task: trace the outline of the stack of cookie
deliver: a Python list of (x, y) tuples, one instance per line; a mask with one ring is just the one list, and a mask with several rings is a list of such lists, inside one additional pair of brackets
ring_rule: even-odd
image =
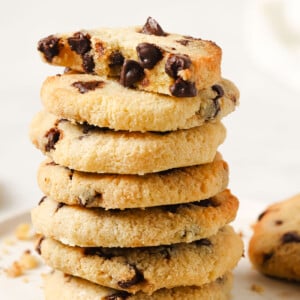
[(241, 257), (243, 250), (241, 239), (228, 224), (235, 218), (239, 201), (226, 189), (228, 184), (228, 166), (217, 151), (219, 145), (224, 141), (226, 133), (220, 119), (234, 110), (238, 102), (239, 93), (234, 84), (220, 76), (221, 49), (212, 42), (176, 34), (165, 33), (154, 19), (149, 18), (143, 27), (115, 29), (109, 28), (53, 35), (41, 40), (37, 46), (43, 57), (48, 63), (67, 67), (65, 74), (49, 77), (42, 85), (41, 96), (45, 110), (39, 113), (32, 122), (30, 130), (31, 141), (48, 157), (41, 165), (38, 174), (39, 185), (45, 196), (31, 213), (35, 230), (43, 235), (37, 249), (47, 264), (55, 270), (45, 278), (45, 295), (49, 299), (228, 299), (232, 284), (231, 272)]

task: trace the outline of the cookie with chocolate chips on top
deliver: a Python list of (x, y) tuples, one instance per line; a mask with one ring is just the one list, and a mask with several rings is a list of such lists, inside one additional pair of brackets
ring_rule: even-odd
[(205, 123), (204, 125), (190, 129), (159, 133), (157, 132), (149, 132), (143, 133), (139, 132), (117, 131), (97, 127), (86, 124), (74, 124), (66, 120), (63, 120), (49, 113), (42, 111), (36, 115), (31, 124), (30, 129), (30, 137), (34, 145), (44, 153), (50, 157), (56, 163), (77, 170), (87, 172), (106, 173), (129, 174), (142, 174), (157, 172), (180, 167), (196, 165), (212, 162), (216, 154), (218, 146), (224, 141), (226, 134), (225, 127), (220, 123)]
[(42, 85), (41, 94), (42, 101), (46, 109), (50, 112), (60, 117), (81, 123), (85, 122), (89, 124), (101, 127), (106, 127), (116, 130), (141, 131), (171, 131), (179, 129), (186, 129), (202, 125), (206, 122), (216, 122), (235, 110), (239, 100), (239, 92), (235, 85), (230, 81), (226, 79), (222, 79), (207, 88), (200, 91), (196, 97), (192, 98), (177, 98), (159, 94), (151, 93), (125, 88), (113, 80), (109, 80), (99, 76), (86, 74), (74, 74), (73, 71), (71, 75), (67, 73), (63, 75), (48, 77)]
[(249, 244), (249, 257), (255, 268), (264, 274), (274, 277), (291, 280), (300, 281), (300, 194), (296, 195), (296, 196), (269, 206), (263, 213), (261, 213), (256, 223), (253, 227), (254, 232)]
[(149, 17), (143, 26), (124, 28), (99, 28), (92, 30), (84, 30), (68, 33), (54, 34), (40, 40), (38, 44), (38, 49), (43, 59), (50, 64), (64, 66), (82, 72), (115, 78), (119, 80), (120, 84), (128, 88), (132, 88), (179, 97), (195, 97), (199, 91), (212, 85), (220, 79), (221, 49), (213, 42), (180, 34), (166, 33), (162, 28), (153, 18)]
[(111, 289), (71, 275), (65, 274), (56, 270), (48, 274), (43, 275), (46, 300), (60, 300), (65, 299), (82, 300), (84, 294), (84, 300), (163, 300), (206, 300), (210, 299), (217, 300), (230, 300), (230, 293), (233, 283), (233, 275), (229, 272), (212, 282), (199, 287), (198, 286), (186, 287), (178, 287), (171, 289), (161, 289), (150, 295), (140, 292), (133, 294), (127, 292)]
[(135, 293), (139, 291), (150, 294), (162, 288), (172, 288), (180, 286), (200, 286), (214, 281), (233, 269), (236, 265), (241, 257), (243, 252), (243, 244), (241, 239), (230, 226), (226, 225), (216, 235), (190, 243), (183, 243), (166, 246), (135, 248), (111, 248), (93, 247), (85, 248), (68, 246), (53, 239), (49, 238), (44, 238), (41, 242), (39, 247), (41, 256), (49, 266), (68, 274), (82, 278), (107, 287), (125, 291), (131, 293)]

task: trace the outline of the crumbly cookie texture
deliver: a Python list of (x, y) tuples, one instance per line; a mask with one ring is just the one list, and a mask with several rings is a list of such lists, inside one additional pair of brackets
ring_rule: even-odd
[(265, 274), (270, 276), (292, 280), (300, 281), (300, 198), (300, 194), (296, 195), (296, 196), (269, 206), (259, 217), (256, 223), (253, 227), (254, 232), (249, 244), (249, 256), (251, 261), (256, 269)]
[(100, 246), (103, 247), (144, 247), (164, 245), (168, 245), (183, 242), (188, 243), (211, 236), (217, 233), (219, 229), (235, 219), (238, 207), (238, 200), (227, 190), (212, 198), (187, 204), (172, 205), (141, 209), (113, 210), (95, 209), (64, 205), (48, 198), (43, 198), (39, 205), (32, 210), (32, 221), (35, 229), (38, 233), (53, 238), (71, 246), (92, 247)]
[(47, 159), (40, 165), (37, 178), (39, 186), (43, 193), (56, 201), (71, 205), (78, 205), (86, 207), (101, 207), (107, 209), (113, 209), (140, 208), (191, 202), (206, 199), (211, 197), (222, 191), (227, 187), (229, 179), (229, 171), (227, 163), (222, 158), (218, 152), (212, 163), (188, 167), (179, 168), (157, 173), (152, 173), (141, 176), (137, 175), (100, 174), (81, 172), (75, 171), (59, 165), (55, 163), (51, 160)]
[(229, 272), (215, 281), (199, 287), (195, 286), (191, 287), (178, 287), (171, 289), (161, 289), (155, 292), (151, 295), (139, 292), (134, 295), (123, 291), (116, 290), (98, 285), (86, 280), (71, 275), (67, 275), (57, 270), (43, 276), (45, 296), (47, 300), (69, 300), (67, 299), (80, 300), (84, 299), (88, 300), (162, 300), (160, 299), (169, 300), (206, 300), (210, 299), (219, 300), (229, 300), (233, 281), (233, 275)]
[(221, 49), (213, 42), (182, 35), (155, 31), (153, 26), (154, 20), (150, 17), (143, 27), (117, 28), (100, 28), (93, 30), (81, 30), (76, 32), (51, 35), (39, 41), (38, 49), (46, 62), (55, 65), (65, 66), (77, 71), (109, 77), (116, 77), (123, 86), (148, 91), (170, 95), (177, 97), (195, 97), (198, 91), (212, 85), (220, 79)]
[(226, 133), (225, 127), (220, 123), (211, 124), (207, 123), (199, 127), (160, 134), (149, 132), (145, 133), (107, 130), (88, 125), (81, 125), (75, 124), (57, 117), (44, 111), (36, 115), (31, 124), (30, 129), (30, 136), (31, 140), (35, 146), (59, 164), (80, 171), (103, 173), (134, 174), (142, 174), (156, 172), (181, 167), (202, 164), (212, 162), (216, 154), (218, 146), (224, 141)]
[(192, 98), (177, 98), (164, 95), (151, 93), (129, 89), (123, 87), (115, 81), (106, 79), (98, 76), (86, 74), (65, 74), (48, 77), (42, 85), (41, 93), (41, 97), (46, 110), (60, 117), (75, 121), (81, 123), (86, 123), (100, 127), (105, 127), (117, 130), (140, 131), (168, 131), (180, 129), (186, 129), (202, 125), (205, 122), (209, 121), (213, 122), (218, 121), (233, 111), (238, 104), (239, 96), (239, 92), (235, 85), (229, 80), (223, 79), (209, 87), (200, 91), (196, 97)]
[(49, 266), (53, 268), (69, 274), (83, 278), (98, 284), (116, 289), (124, 290), (130, 293), (134, 293), (141, 291), (150, 294), (159, 289), (164, 288), (171, 288), (179, 286), (199, 286), (214, 281), (221, 276), (235, 267), (243, 252), (243, 244), (239, 235), (235, 233), (231, 227), (227, 225), (223, 228), (214, 236), (190, 243), (183, 243), (167, 246), (135, 248), (84, 248), (68, 246), (50, 238), (42, 238), (38, 247), (42, 257)]

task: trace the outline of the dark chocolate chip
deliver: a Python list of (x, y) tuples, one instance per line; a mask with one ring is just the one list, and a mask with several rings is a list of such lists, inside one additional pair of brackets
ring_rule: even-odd
[(90, 36), (91, 35), (80, 32), (76, 32), (72, 37), (68, 38), (68, 43), (70, 46), (71, 50), (75, 51), (77, 54), (82, 55), (86, 53), (91, 50), (91, 47)]
[(45, 238), (44, 236), (40, 238), (37, 243), (35, 247), (36, 252), (40, 255), (41, 255), (41, 245), (43, 241)]
[(43, 196), (38, 203), (38, 205), (41, 205), (47, 197), (48, 196)]
[(194, 97), (197, 95), (197, 91), (194, 82), (186, 81), (180, 78), (178, 78), (173, 85), (170, 86), (170, 91), (173, 96), (178, 97)]
[(300, 235), (295, 231), (291, 232), (288, 232), (283, 235), (281, 239), (281, 240), (283, 244), (290, 243), (300, 243)]
[(222, 86), (215, 84), (217, 85), (213, 85), (212, 88), (212, 90), (216, 92), (217, 94), (215, 98), (214, 98), (215, 100), (220, 98), (224, 96), (224, 91)]
[(118, 281), (118, 285), (122, 288), (127, 289), (125, 288), (130, 288), (130, 287), (143, 281), (144, 281), (144, 277), (141, 271), (137, 269), (138, 268), (134, 265), (130, 264), (129, 265), (132, 270), (134, 270), (134, 275), (131, 279), (127, 280), (124, 280)]
[(89, 53), (85, 53), (82, 57), (83, 61), (82, 66), (85, 72), (88, 73), (93, 73), (94, 71), (95, 65), (93, 57)]
[(43, 39), (41, 39), (38, 43), (38, 50), (43, 53), (43, 54), (45, 58), (48, 62), (52, 62), (52, 59), (59, 54), (60, 46), (59, 41), (60, 43), (60, 39), (54, 36), (55, 35), (51, 35)]
[(104, 300), (126, 300), (130, 295), (130, 294), (124, 291), (119, 291), (121, 292), (118, 292), (108, 296), (105, 296)]
[(199, 246), (211, 246), (212, 244), (210, 240), (206, 238), (202, 238), (204, 239), (201, 239), (195, 242), (196, 245)]
[(161, 50), (156, 46), (152, 44), (148, 43), (140, 43), (136, 48), (137, 53), (142, 67), (147, 69), (151, 69), (155, 66), (157, 62), (161, 60), (163, 56)]
[(182, 70), (189, 68), (191, 64), (191, 62), (190, 58), (186, 55), (170, 55), (167, 60), (166, 64), (165, 65), (165, 71), (170, 77), (174, 78), (178, 78), (178, 73), (181, 69)]
[(144, 75), (144, 71), (140, 64), (137, 62), (133, 60), (126, 60), (123, 65), (122, 68), (120, 78), (120, 82), (123, 86), (128, 87), (132, 87), (134, 84), (135, 83), (143, 79)]
[(190, 40), (188, 39), (184, 39), (180, 40), (176, 40), (176, 42), (184, 46), (187, 46), (190, 42)]
[(279, 226), (283, 224), (283, 221), (281, 220), (275, 220), (275, 225)]
[(166, 34), (156, 20), (149, 16), (141, 31), (141, 33), (151, 35), (162, 36), (166, 36)]
[(121, 52), (117, 51), (115, 51), (111, 53), (109, 57), (109, 67), (111, 67), (122, 66), (124, 62), (124, 57)]
[(56, 213), (56, 212), (64, 206), (65, 206), (65, 203), (59, 202), (57, 205), (57, 206), (54, 212)]
[(264, 253), (263, 256), (263, 263), (265, 263), (269, 260), (271, 259), (274, 254), (273, 252), (269, 253)]
[(61, 136), (61, 131), (57, 128), (51, 128), (45, 135), (45, 136), (48, 140), (45, 146), (45, 151), (48, 152), (53, 149), (55, 149), (55, 144), (57, 143)]
[(105, 84), (105, 82), (103, 81), (97, 80), (93, 80), (91, 81), (77, 81), (73, 83), (72, 84), (73, 87), (77, 88), (80, 93), (82, 94), (86, 93), (90, 91), (93, 91), (98, 88), (102, 88)]

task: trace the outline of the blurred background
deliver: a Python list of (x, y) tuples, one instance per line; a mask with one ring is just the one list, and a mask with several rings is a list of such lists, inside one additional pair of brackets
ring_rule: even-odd
[(41, 109), (39, 94), (41, 84), (47, 76), (62, 72), (61, 68), (52, 67), (41, 62), (36, 47), (37, 41), (41, 38), (53, 33), (106, 26), (111, 27), (143, 24), (148, 16), (155, 18), (165, 31), (181, 33), (215, 41), (223, 50), (222, 75), (235, 82), (241, 91), (240, 107), (223, 121), (228, 129), (227, 139), (220, 149), (230, 166), (230, 187), (233, 193), (239, 197), (241, 204), (240, 215), (246, 215), (253, 221), (260, 210), (270, 203), (300, 192), (300, 64), (300, 0), (252, 0), (247, 1), (231, 0), (215, 0), (129, 1), (99, 1), (86, 0), (81, 2), (71, 1), (20, 1), (12, 0), (2, 2), (0, 13), (0, 99), (0, 126), (1, 130), (0, 145), (0, 220), (33, 207), (38, 202), (42, 195), (37, 186), (36, 179), (37, 168), (43, 157), (31, 144), (28, 137), (28, 126), (33, 115)]

